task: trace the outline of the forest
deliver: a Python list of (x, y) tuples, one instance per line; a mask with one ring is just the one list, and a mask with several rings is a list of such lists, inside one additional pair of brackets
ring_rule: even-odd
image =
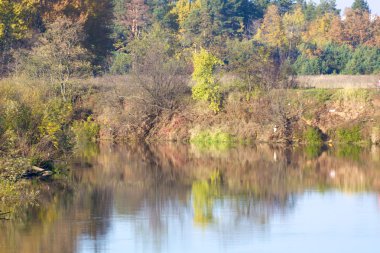
[(193, 142), (207, 148), (256, 141), (291, 144), (304, 143), (322, 145), (332, 141), (339, 143), (380, 143), (380, 117), (376, 108), (378, 92), (371, 90), (339, 90), (297, 89), (296, 75), (372, 75), (380, 73), (380, 18), (371, 12), (366, 0), (355, 0), (353, 5), (345, 10), (337, 9), (335, 0), (322, 0), (317, 3), (303, 0), (86, 0), (0, 0), (0, 199), (17, 199), (20, 179), (62, 173), (58, 162), (70, 157), (73, 150), (85, 150), (84, 145), (103, 139), (122, 141), (163, 140)]
[(280, 65), (287, 65), (294, 74), (370, 74), (379, 72), (380, 19), (372, 13), (365, 0), (356, 0), (350, 9), (337, 10), (335, 0), (323, 0), (317, 4), (312, 1), (300, 0), (180, 0), (176, 1), (158, 0), (0, 0), (0, 33), (1, 75), (5, 76), (18, 71), (22, 71), (40, 77), (54, 70), (43, 64), (50, 60), (40, 51), (56, 50), (61, 52), (66, 49), (69, 59), (78, 63), (74, 69), (67, 69), (74, 75), (99, 75), (107, 73), (122, 74), (130, 72), (133, 64), (133, 56), (136, 52), (135, 46), (145, 37), (157, 31), (156, 39), (170, 47), (170, 54), (184, 58), (185, 63), (191, 61), (192, 51), (202, 48), (213, 54), (221, 60), (228, 71), (239, 71), (239, 65), (244, 65), (256, 55), (260, 58), (266, 58)]

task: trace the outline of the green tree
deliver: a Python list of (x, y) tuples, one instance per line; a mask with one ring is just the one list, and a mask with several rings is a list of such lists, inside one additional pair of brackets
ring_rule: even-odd
[(295, 4), (295, 1), (293, 0), (275, 0), (271, 1), (276, 5), (277, 5), (278, 9), (280, 14), (285, 14), (286, 12), (290, 12), (293, 8)]
[(346, 74), (359, 74), (363, 75), (376, 74), (380, 73), (380, 49), (378, 48), (364, 46), (360, 46), (353, 52), (351, 59), (347, 63), (343, 72)]
[(322, 74), (340, 74), (343, 70), (350, 59), (352, 54), (352, 51), (349, 46), (345, 45), (329, 44), (323, 49), (323, 51), (320, 56), (321, 66), (321, 70)]
[(317, 17), (327, 14), (339, 15), (340, 11), (337, 9), (336, 4), (336, 0), (321, 0), (319, 4), (316, 9), (317, 15)]
[(193, 99), (198, 100), (208, 101), (210, 109), (216, 113), (220, 110), (221, 100), (220, 86), (215, 77), (214, 72), (217, 66), (222, 64), (222, 61), (204, 49), (201, 49), (200, 52), (195, 52), (193, 55), (193, 60), (194, 70), (192, 76), (193, 81), (195, 81), (195, 84), (192, 88), (192, 95)]
[(358, 10), (366, 12), (370, 12), (370, 9), (368, 4), (366, 0), (355, 0), (354, 3), (353, 3), (351, 8), (354, 10)]

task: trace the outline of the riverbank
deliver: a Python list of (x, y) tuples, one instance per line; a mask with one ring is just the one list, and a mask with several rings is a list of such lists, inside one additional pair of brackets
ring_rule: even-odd
[(356, 144), (360, 145), (379, 144), (380, 140), (380, 93), (375, 89), (276, 89), (265, 91), (255, 90), (249, 93), (239, 91), (235, 83), (224, 83), (222, 87), (222, 96), (221, 109), (219, 113), (212, 112), (206, 103), (193, 101), (189, 92), (178, 98), (178, 107), (172, 110), (158, 110), (153, 112), (147, 111), (147, 105), (137, 99), (133, 89), (133, 78), (126, 76), (100, 78), (92, 81), (92, 85), (86, 99), (82, 99), (80, 106), (83, 110), (91, 110), (94, 119), (100, 127), (99, 139), (103, 140), (126, 141), (138, 141), (145, 140), (151, 142), (161, 141), (194, 142), (207, 146), (216, 143), (252, 143), (257, 142), (295, 144), (319, 144), (324, 143), (332, 145), (345, 144)]

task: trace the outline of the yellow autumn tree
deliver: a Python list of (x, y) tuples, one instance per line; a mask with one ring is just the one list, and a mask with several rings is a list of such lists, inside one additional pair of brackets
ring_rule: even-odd
[(216, 67), (224, 63), (219, 59), (204, 49), (200, 49), (202, 51), (193, 53), (193, 64), (194, 70), (192, 76), (192, 78), (195, 84), (192, 88), (192, 95), (193, 99), (198, 100), (208, 101), (210, 103), (208, 107), (216, 113), (220, 110), (221, 98), (220, 88), (219, 84), (216, 79), (214, 73)]
[(256, 40), (266, 44), (272, 47), (282, 47), (287, 44), (287, 39), (284, 31), (281, 17), (279, 13), (278, 7), (275, 5), (270, 5), (265, 13), (263, 21), (257, 33), (254, 38)]
[(175, 15), (177, 15), (177, 19), (180, 29), (180, 33), (182, 33), (185, 31), (184, 28), (184, 24), (186, 20), (192, 11), (197, 9), (201, 8), (201, 0), (189, 1), (191, 0), (178, 0), (175, 6), (172, 10), (171, 13)]
[(49, 1), (41, 1), (40, 6), (41, 11), (42, 9), (43, 18), (46, 23), (54, 22), (57, 17), (66, 16), (76, 20), (77, 21), (81, 21), (82, 23), (87, 19), (87, 14), (84, 7), (88, 4), (88, 0), (51, 0)]
[(303, 33), (302, 38), (305, 43), (308, 43), (313, 44), (317, 46), (317, 48), (322, 48), (326, 45), (331, 41), (329, 34), (334, 16), (334, 15), (330, 13), (326, 13), (326, 14), (322, 16), (317, 18), (310, 23), (307, 30)]
[(283, 21), (284, 33), (289, 46), (289, 49), (292, 49), (296, 47), (301, 41), (302, 33), (304, 32), (305, 28), (305, 24), (306, 20), (302, 10), (301, 6), (298, 5), (294, 11), (289, 13), (285, 13), (283, 17)]
[(18, 40), (24, 38), (29, 27), (30, 20), (32, 19), (35, 8), (36, 0), (0, 0), (0, 43), (10, 43), (11, 40)]

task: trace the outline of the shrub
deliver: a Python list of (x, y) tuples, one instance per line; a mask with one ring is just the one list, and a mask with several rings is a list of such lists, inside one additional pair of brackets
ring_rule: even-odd
[(340, 143), (348, 143), (346, 144), (358, 143), (362, 141), (361, 129), (359, 125), (349, 128), (345, 128), (337, 129), (336, 132), (336, 141)]
[(307, 143), (308, 144), (321, 144), (323, 141), (321, 132), (317, 129), (313, 127), (308, 126), (306, 130), (304, 131), (303, 136), (303, 141)]
[(176, 40), (173, 35), (158, 26), (154, 26), (151, 30), (142, 34), (129, 43), (132, 66), (130, 72), (135, 78), (136, 94), (134, 97), (143, 105), (140, 107), (145, 107), (149, 108), (149, 114), (157, 114), (162, 110), (175, 110), (178, 106), (178, 98), (188, 91), (188, 86), (189, 76), (187, 72), (185, 63), (178, 52), (175, 51)]
[(60, 99), (53, 99), (49, 101), (45, 108), (43, 118), (41, 124), (39, 128), (42, 135), (47, 137), (53, 144), (56, 149), (62, 148), (65, 149), (70, 145), (67, 137), (67, 133), (68, 127), (70, 123), (73, 111), (71, 103), (64, 101)]
[(220, 88), (219, 84), (215, 79), (214, 72), (217, 65), (221, 65), (223, 62), (202, 48), (199, 53), (193, 53), (193, 59), (194, 71), (192, 77), (196, 83), (192, 89), (192, 97), (196, 100), (202, 100), (210, 102), (209, 108), (216, 113), (220, 111), (221, 99)]
[(99, 136), (99, 132), (100, 128), (98, 124), (92, 120), (91, 116), (89, 117), (88, 117), (86, 121), (75, 121), (72, 126), (72, 129), (75, 135), (77, 143), (95, 142)]
[(122, 52), (116, 52), (114, 55), (112, 64), (110, 70), (111, 73), (114, 74), (118, 74), (120, 75), (128, 73), (129, 70), (131, 66), (131, 57), (129, 54)]

